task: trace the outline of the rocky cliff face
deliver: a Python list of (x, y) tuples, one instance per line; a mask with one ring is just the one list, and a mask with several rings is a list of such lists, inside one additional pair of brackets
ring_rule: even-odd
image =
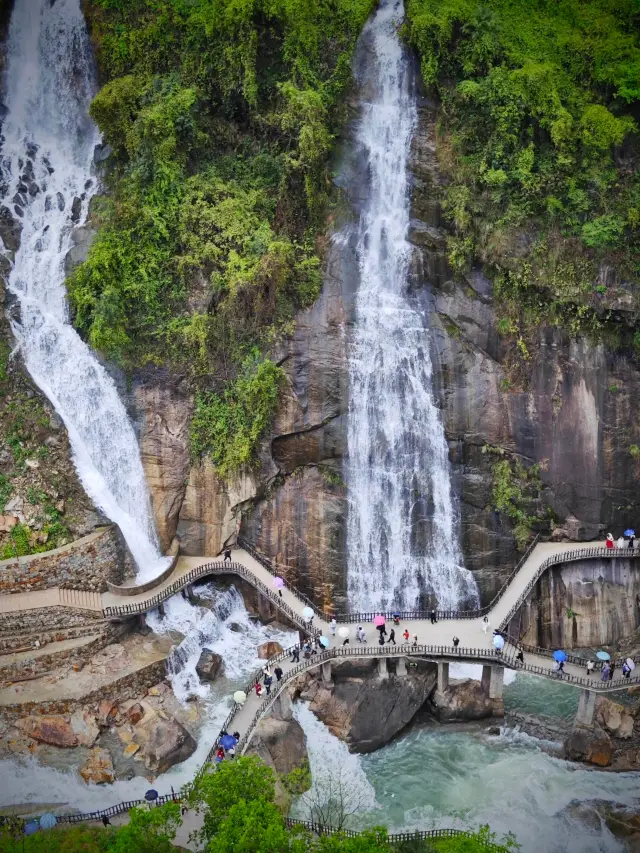
[(520, 636), (524, 642), (549, 648), (581, 648), (614, 645), (624, 638), (630, 637), (640, 625), (640, 557), (627, 559), (593, 560), (554, 566), (541, 578), (511, 624), (511, 633)]
[[(558, 534), (577, 540), (597, 538), (609, 526), (617, 532), (632, 523), (638, 504), (636, 446), (640, 445), (640, 428), (634, 419), (634, 403), (640, 393), (640, 373), (634, 360), (585, 339), (570, 340), (560, 329), (540, 327), (536, 349), (526, 367), (528, 378), (514, 389), (505, 366), (510, 355), (498, 331), (492, 283), (479, 268), (463, 277), (454, 275), (446, 260), (447, 231), (434, 196), (441, 180), (438, 169), (437, 108), (424, 100), (414, 144), (411, 240), (415, 247), (411, 289), (428, 316), (436, 388), (450, 448), (454, 489), (459, 501), (462, 540), (466, 565), (475, 572), (484, 602), (494, 594), (519, 558), (511, 521), (492, 507), (492, 467), (496, 457), (482, 451), (486, 444), (525, 464), (540, 463), (540, 492), (533, 505), (549, 511), (548, 533), (555, 524)], [(343, 476), (348, 402), (347, 348), (353, 315), (352, 297), (357, 280), (349, 225), (327, 249), (324, 290), (316, 305), (298, 316), (295, 333), (277, 355), (290, 380), (274, 428), (264, 444), (259, 468), (249, 476), (223, 483), (207, 463), (190, 467), (186, 450), (189, 401), (184, 391), (157, 377), (137, 385), (136, 398), (143, 413), (142, 450), (163, 544), (177, 531), (186, 554), (217, 554), (242, 520), (242, 533), (275, 561), (287, 578), (323, 604), (332, 599), (342, 605), (346, 573), (345, 524), (347, 505)], [(355, 214), (366, 177), (356, 151), (342, 168), (341, 182)]]

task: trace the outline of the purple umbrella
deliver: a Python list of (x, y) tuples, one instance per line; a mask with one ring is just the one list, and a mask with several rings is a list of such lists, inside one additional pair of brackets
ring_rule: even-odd
[(284, 579), (278, 576), (274, 577), (273, 582), (274, 586), (278, 589), (280, 589), (284, 588), (285, 584), (285, 583)]

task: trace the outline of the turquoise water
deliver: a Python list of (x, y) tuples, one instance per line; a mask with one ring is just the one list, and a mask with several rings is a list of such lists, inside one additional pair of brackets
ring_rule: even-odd
[[(597, 771), (552, 757), (543, 751), (541, 741), (505, 728), (499, 736), (488, 735), (482, 728), (463, 732), (444, 726), (415, 726), (404, 735), (372, 755), (355, 756), (316, 719), (305, 704), (299, 703), (295, 714), (305, 730), (315, 788), (321, 793), (328, 775), (340, 774), (348, 790), (363, 804), (357, 816), (350, 821), (354, 828), (383, 824), (391, 831), (447, 827), (474, 828), (487, 822), (499, 836), (513, 832), (525, 853), (618, 853), (626, 848), (609, 833), (596, 811), (595, 800), (640, 806), (640, 774), (620, 774)], [(526, 713), (571, 720), (577, 706), (578, 692), (567, 685), (551, 683), (521, 674), (505, 688), (505, 704)], [(303, 798), (293, 806), (294, 816), (308, 816), (308, 807)], [(468, 669), (453, 676), (471, 675)]]

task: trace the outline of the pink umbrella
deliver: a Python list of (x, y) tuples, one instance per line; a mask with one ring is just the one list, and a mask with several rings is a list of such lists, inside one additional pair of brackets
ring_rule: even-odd
[(374, 625), (377, 627), (383, 626), (385, 624), (385, 620), (384, 616), (380, 615), (376, 615), (373, 620)]
[(276, 576), (273, 580), (273, 584), (277, 589), (281, 589), (285, 586), (285, 582), (283, 578)]

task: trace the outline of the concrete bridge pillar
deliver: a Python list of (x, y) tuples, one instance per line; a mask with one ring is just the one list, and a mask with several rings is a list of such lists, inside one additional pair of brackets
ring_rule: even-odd
[(165, 607), (164, 602), (161, 602), (158, 606), (158, 611), (160, 616), (163, 617), (166, 615), (165, 612)]
[(397, 661), (396, 674), (399, 676), (407, 676), (407, 659), (404, 657), (400, 657)]
[(388, 676), (388, 672), (387, 661), (386, 657), (378, 658), (378, 677), (381, 679), (386, 679)]
[(580, 692), (579, 704), (575, 719), (575, 725), (586, 727), (593, 727), (595, 713), (596, 693), (588, 689), (583, 688)]
[(442, 695), (443, 695), (449, 686), (449, 662), (440, 661), (437, 665), (438, 670), (437, 677), (437, 692)]
[(185, 588), (184, 592), (185, 592), (187, 598), (191, 604), (196, 604), (196, 597), (193, 591), (193, 584), (188, 584)]
[(495, 665), (484, 665), (483, 670), (481, 683), (483, 691), (487, 694), (490, 699), (502, 699), (504, 686), (504, 667)]
[(330, 684), (332, 680), (332, 666), (331, 661), (324, 661), (321, 666), (322, 672), (322, 679), (324, 684)]

